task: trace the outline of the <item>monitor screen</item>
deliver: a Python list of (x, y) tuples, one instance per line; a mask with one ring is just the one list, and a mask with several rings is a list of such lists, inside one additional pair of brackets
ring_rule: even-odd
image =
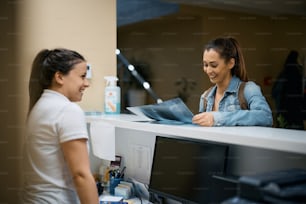
[(150, 192), (166, 198), (170, 198), (181, 201), (185, 203), (210, 203), (212, 199), (212, 192), (213, 180), (212, 176), (217, 175), (223, 175), (225, 171), (227, 151), (228, 147), (222, 144), (208, 143), (201, 141), (197, 141), (189, 139), (185, 139), (169, 138), (157, 136), (155, 146), (149, 188)]

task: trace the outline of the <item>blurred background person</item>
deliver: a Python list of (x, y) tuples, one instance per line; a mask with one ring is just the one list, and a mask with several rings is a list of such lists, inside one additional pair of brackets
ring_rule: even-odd
[(303, 104), (304, 96), (303, 73), (303, 67), (298, 61), (299, 57), (299, 53), (295, 50), (291, 50), (288, 55), (286, 59), (284, 64), (283, 69), (280, 73), (272, 88), (272, 97), (274, 98), (276, 107), (276, 118), (277, 120), (276, 127), (292, 129), (304, 129), (303, 118)]

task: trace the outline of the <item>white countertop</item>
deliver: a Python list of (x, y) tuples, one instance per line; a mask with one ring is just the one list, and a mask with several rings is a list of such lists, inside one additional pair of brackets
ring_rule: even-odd
[(96, 121), (102, 121), (112, 123), (115, 127), (129, 129), (139, 131), (152, 132), (157, 134), (155, 135), (164, 135), (197, 139), (230, 144), (241, 145), (289, 152), (306, 154), (306, 131), (300, 130), (293, 130), (274, 128), (252, 126), (246, 127), (239, 126), (231, 127), (202, 127), (194, 125), (174, 125), (156, 124), (148, 122), (137, 122), (140, 121), (145, 121), (145, 119), (134, 115), (126, 114), (122, 114), (118, 115), (96, 115), (86, 116), (87, 122)]

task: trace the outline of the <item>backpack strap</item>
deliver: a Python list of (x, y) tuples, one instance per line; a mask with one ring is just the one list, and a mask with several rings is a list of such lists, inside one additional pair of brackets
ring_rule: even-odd
[(213, 86), (212, 86), (204, 92), (203, 99), (204, 100), (203, 103), (203, 110), (206, 111), (207, 105), (207, 97), (211, 90), (212, 90)]
[[(242, 110), (247, 110), (249, 109), (248, 104), (244, 96), (244, 90), (246, 83), (247, 82), (241, 82), (239, 87), (238, 90), (238, 98), (240, 106)], [(203, 103), (203, 107), (204, 111), (206, 111), (207, 105), (207, 97), (213, 87), (213, 86), (211, 87), (204, 92), (203, 99), (204, 100)]]
[(249, 109), (248, 104), (244, 96), (244, 90), (246, 83), (247, 82), (241, 82), (238, 90), (238, 98), (240, 105), (241, 109), (243, 110), (247, 110)]

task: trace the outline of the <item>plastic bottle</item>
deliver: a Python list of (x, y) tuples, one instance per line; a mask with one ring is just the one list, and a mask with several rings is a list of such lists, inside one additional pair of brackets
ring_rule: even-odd
[(103, 77), (106, 79), (107, 83), (106, 82), (104, 101), (104, 110), (105, 114), (120, 114), (120, 104), (121, 98), (120, 87), (117, 86), (117, 84), (118, 78), (114, 76), (105, 76), (107, 77)]

